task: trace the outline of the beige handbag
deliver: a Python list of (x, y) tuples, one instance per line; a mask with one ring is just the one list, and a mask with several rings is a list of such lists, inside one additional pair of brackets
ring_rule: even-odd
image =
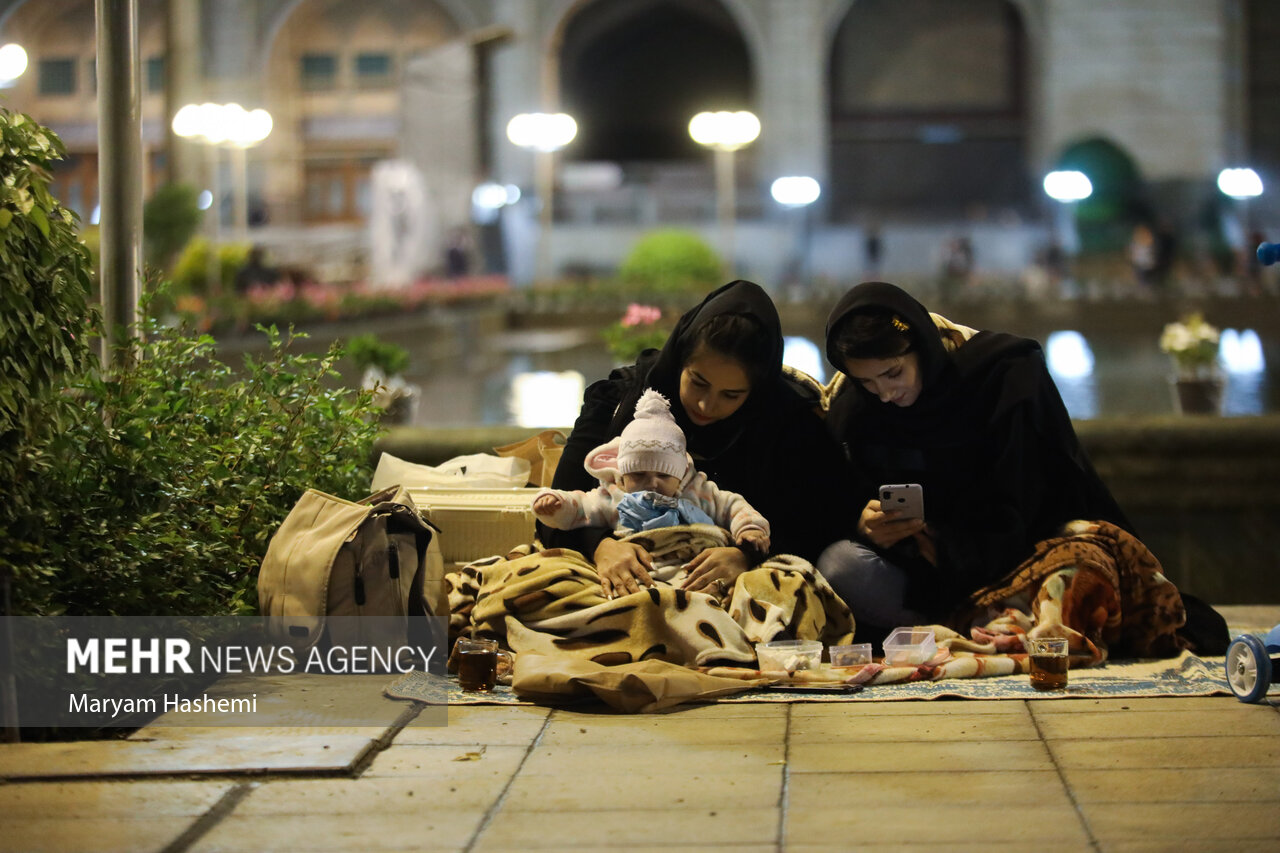
[(361, 645), (398, 647), (407, 643), (428, 643), (445, 636), (447, 601), (443, 586), (443, 559), (433, 533), (438, 531), (421, 516), (405, 488), (393, 486), (354, 503), (313, 489), (303, 495), (272, 538), (258, 577), (259, 603), (269, 638), (303, 652), (317, 645), (325, 647)]

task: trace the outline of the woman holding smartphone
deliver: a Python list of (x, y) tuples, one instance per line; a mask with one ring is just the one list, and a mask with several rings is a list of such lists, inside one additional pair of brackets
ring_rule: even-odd
[[(975, 591), (1007, 575), (1033, 553), (1036, 543), (1053, 535), (1072, 519), (1106, 520), (1132, 532), (1131, 526), (1082, 450), (1037, 342), (1007, 334), (975, 330), (948, 322), (891, 283), (871, 282), (857, 285), (838, 302), (827, 323), (827, 356), (845, 378), (831, 400), (827, 424), (855, 467), (855, 502), (862, 507), (855, 539), (838, 542), (824, 551), (818, 568), (854, 612), (861, 637), (873, 638), (896, 626), (945, 622)], [(922, 497), (924, 517), (897, 507), (900, 494), (912, 503)]]

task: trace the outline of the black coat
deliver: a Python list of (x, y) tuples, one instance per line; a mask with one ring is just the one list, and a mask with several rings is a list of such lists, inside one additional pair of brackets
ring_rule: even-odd
[(913, 351), (919, 354), (923, 388), (914, 405), (905, 408), (886, 403), (851, 381), (831, 403), (827, 424), (853, 464), (855, 498), (860, 507), (876, 497), (879, 484), (914, 482), (924, 486), (925, 518), (936, 538), (938, 566), (920, 557), (911, 538), (886, 551), (886, 557), (908, 573), (907, 605), (940, 617), (961, 604), (969, 594), (1009, 573), (1032, 554), (1036, 543), (1057, 533), (1065, 522), (1076, 519), (1107, 520), (1133, 532), (1131, 525), (1088, 460), (1036, 342), (1004, 333), (980, 332), (950, 352), (925, 307), (894, 285), (875, 282), (856, 286), (837, 304), (828, 321), (828, 357), (840, 370), (844, 367), (832, 345), (832, 334), (847, 315), (868, 306), (887, 306), (909, 326)]
[[(613, 370), (608, 378), (589, 385), (579, 415), (556, 470), (553, 488), (587, 490), (598, 484), (582, 465), (588, 452), (616, 436), (633, 419), (635, 402), (647, 387), (655, 388), (672, 401), (672, 413), (685, 433), (694, 465), (720, 488), (738, 492), (771, 523), (772, 553), (791, 553), (814, 562), (825, 546), (852, 535), (857, 516), (848, 498), (847, 469), (843, 456), (820, 419), (817, 397), (785, 376), (781, 370), (782, 340), (780, 321), (769, 296), (754, 283), (737, 281), (718, 289), (681, 318), (662, 350), (647, 350), (634, 365)], [(730, 417), (702, 428), (691, 424), (679, 403), (679, 384), (684, 340), (710, 318), (723, 313), (748, 314), (760, 322), (768, 332), (769, 346), (760, 355), (760, 376), (742, 407)], [(545, 546), (573, 548), (590, 558), (608, 530), (593, 527), (562, 531), (539, 524), (538, 533)]]

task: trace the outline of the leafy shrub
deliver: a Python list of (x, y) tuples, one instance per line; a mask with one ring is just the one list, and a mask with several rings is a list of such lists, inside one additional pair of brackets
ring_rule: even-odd
[(89, 343), (102, 324), (89, 299), (92, 288), (90, 252), (76, 237), (75, 218), (48, 194), (49, 164), (65, 154), (60, 140), (27, 117), (0, 110), (0, 375), (0, 574), (12, 578), (14, 612), (32, 614), (219, 614), (254, 609), (254, 576), (270, 537), (307, 486), (354, 497), (367, 491), (369, 456), (377, 430), (370, 394), (333, 387), (340, 347), (323, 356), (295, 354), (289, 337), (267, 328), (271, 352), (260, 359), (247, 358), (240, 374), (215, 358), (213, 339), (158, 324), (153, 301), (129, 357), (110, 368), (100, 368)]
[(410, 358), (407, 350), (393, 343), (383, 341), (373, 334), (364, 334), (351, 339), (347, 347), (348, 355), (361, 373), (371, 367), (379, 369), (383, 376), (388, 378), (401, 374), (408, 367)]
[(52, 439), (36, 450), (32, 465), (40, 475), (40, 488), (27, 507), (26, 537), (16, 544), (28, 557), (16, 573), (15, 600), (23, 612), (85, 614), (200, 614), (250, 611), (256, 606), (255, 576), (271, 536), (306, 487), (354, 498), (368, 491), (370, 453), (377, 430), (369, 394), (332, 386), (342, 349), (337, 344), (324, 357), (291, 352), (292, 335), (260, 327), (270, 340), (270, 353), (258, 360), (249, 355), (239, 376), (214, 356), (215, 340), (146, 320), (135, 358), (122, 360), (122, 367), (85, 375), (50, 410)]
[(90, 341), (100, 319), (89, 301), (92, 285), (89, 252), (76, 236), (75, 215), (58, 205), (48, 192), (50, 165), (66, 153), (57, 137), (25, 116), (0, 107), (0, 329), (0, 362), (5, 366), (0, 374), (0, 574), (9, 575), (36, 555), (30, 518), (43, 498), (42, 452), (58, 429), (47, 417), (51, 402), (72, 376), (78, 375), (93, 363)]
[(143, 207), (143, 232), (147, 263), (166, 269), (177, 254), (194, 236), (202, 218), (198, 205), (198, 192), (192, 185), (181, 183), (169, 183), (159, 187)]
[(699, 236), (691, 232), (675, 229), (664, 229), (648, 233), (638, 241), (619, 268), (619, 276), (624, 282), (662, 293), (704, 290), (720, 282), (723, 267), (720, 258)]
[(236, 274), (245, 264), (251, 247), (247, 244), (223, 244), (217, 247), (216, 282), (210, 282), (210, 245), (208, 240), (202, 237), (196, 237), (187, 242), (174, 264), (172, 275), (174, 297), (190, 294), (205, 297), (220, 293), (233, 294)]

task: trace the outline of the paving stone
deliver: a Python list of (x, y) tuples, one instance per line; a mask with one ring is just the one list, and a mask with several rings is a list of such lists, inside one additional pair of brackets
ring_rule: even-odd
[[(1194, 847), (1195, 853), (1275, 853), (1277, 846), (1274, 840), (1243, 839), (1233, 838), (1218, 838), (1216, 839), (1196, 839)], [(1166, 839), (1157, 840), (1132, 840), (1110, 841), (1104, 846), (1105, 853), (1167, 853), (1189, 849), (1188, 844)]]
[(1274, 806), (1263, 806), (1253, 803), (1160, 803), (1084, 804), (1082, 811), (1096, 838), (1105, 845), (1122, 840), (1154, 841), (1162, 839), (1183, 849), (1197, 849), (1197, 841), (1228, 838), (1244, 840), (1271, 840), (1274, 850), (1280, 847), (1280, 824)]
[(341, 735), (303, 737), (280, 735), (239, 736), (231, 727), (212, 736), (189, 740), (119, 741), (100, 741), (10, 744), (0, 745), (0, 777), (11, 779), (191, 773), (276, 772), (328, 772), (349, 771), (374, 744), (368, 737)]
[(1144, 767), (1130, 770), (1087, 770), (1068, 768), (1062, 772), (1077, 802), (1132, 803), (1161, 802), (1280, 802), (1280, 767), (1152, 769)]
[(1223, 737), (1137, 738), (1128, 739), (1116, 738), (1089, 740), (1056, 740), (1047, 742), (1058, 764), (1065, 769), (1118, 769), (1272, 767), (1280, 765), (1280, 738), (1255, 736)]
[(297, 673), (286, 675), (228, 675), (218, 680), (202, 692), (212, 698), (256, 698), (256, 712), (211, 720), (209, 714), (172, 712), (160, 715), (152, 724), (158, 726), (199, 726), (227, 722), (242, 726), (306, 727), (311, 726), (388, 727), (413, 706), (411, 702), (387, 698), (382, 689), (394, 680), (395, 675), (325, 675)]
[[(844, 849), (863, 849), (863, 845), (882, 844), (896, 846), (908, 843), (933, 844), (938, 851), (952, 851), (954, 843), (988, 844), (987, 849), (1007, 843), (1018, 843), (1039, 851), (1041, 841), (1047, 839), (1066, 845), (1078, 845), (1078, 850), (1088, 850), (1088, 836), (1075, 810), (1069, 804), (1032, 806), (1015, 805), (985, 810), (974, 806), (918, 802), (896, 806), (878, 806), (872, 816), (858, 808), (789, 809), (786, 822), (785, 842), (787, 849), (807, 844), (843, 845)], [(1008, 797), (1016, 797), (1016, 791), (1008, 791)]]
[(1094, 713), (1108, 713), (1138, 711), (1172, 711), (1197, 714), (1209, 711), (1217, 713), (1230, 712), (1247, 714), (1256, 712), (1256, 706), (1241, 703), (1233, 696), (1220, 696), (1160, 697), (1138, 697), (1134, 698), (1057, 700), (1051, 699), (1030, 699), (1026, 703), (1037, 718), (1051, 714)]
[(527, 749), (522, 746), (488, 746), (480, 749), (470, 745), (394, 745), (377, 755), (361, 778), (373, 779), (387, 777), (428, 777), (465, 783), (496, 777), (506, 780), (511, 777), (524, 759)]
[(985, 715), (992, 714), (1025, 716), (1027, 711), (1023, 700), (958, 700), (938, 699), (929, 701), (912, 700), (811, 703), (798, 703), (791, 705), (793, 719), (830, 716), (836, 717), (954, 715)]
[(1034, 723), (1028, 715), (977, 715), (956, 714), (944, 715), (828, 717), (829, 716), (793, 718), (788, 732), (792, 743), (873, 741), (878, 742), (906, 741), (913, 742), (951, 740), (1036, 740), (1039, 736)]
[(941, 773), (975, 770), (1012, 771), (1044, 770), (1053, 769), (1049, 754), (1041, 741), (978, 741), (971, 742), (943, 741), (928, 743), (792, 743), (788, 757), (789, 771), (795, 773), (906, 771), (931, 771)]
[(126, 819), (119, 816), (69, 819), (61, 816), (17, 816), (6, 813), (3, 820), (3, 830), (0, 834), (0, 852), (21, 851), (25, 853), (64, 853), (69, 850), (78, 853), (137, 853), (141, 851), (162, 851), (185, 831), (192, 822), (191, 818), (167, 817), (148, 819)]
[(1221, 735), (1234, 737), (1256, 735), (1280, 737), (1280, 716), (1265, 709), (1256, 709), (1254, 713), (1242, 714), (1232, 710), (1207, 709), (1193, 714), (1172, 710), (1134, 710), (1100, 716), (1095, 714), (1068, 714), (1046, 715), (1037, 721), (1045, 739), (1130, 738), (1137, 736), (1158, 736), (1166, 738)]
[(77, 780), (53, 782), (28, 782), (0, 785), (0, 814), (7, 818), (25, 816), (37, 817), (56, 816), (69, 819), (114, 817), (128, 818), (145, 814), (148, 819), (178, 816), (199, 816), (210, 808), (233, 787), (235, 783), (176, 780), (119, 780), (115, 781)]
[(631, 745), (610, 746), (538, 747), (528, 758), (521, 770), (522, 775), (597, 775), (646, 773), (660, 767), (667, 773), (705, 772), (713, 768), (725, 773), (747, 772), (781, 765), (784, 755), (784, 745), (780, 740), (772, 743), (748, 744), (680, 744), (657, 746)]
[(891, 807), (913, 802), (952, 805), (969, 803), (983, 805), (1002, 801), (1016, 790), (1019, 803), (1026, 806), (1069, 805), (1070, 799), (1059, 775), (1051, 769), (1036, 771), (1005, 771), (907, 772), (791, 773), (787, 789), (787, 805), (790, 810), (818, 810), (824, 808), (856, 806), (861, 809)]
[(535, 775), (519, 774), (512, 783), (503, 803), (503, 811), (596, 811), (623, 803), (634, 809), (681, 809), (700, 808), (717, 809), (773, 808), (780, 802), (783, 782), (783, 766), (778, 765), (750, 770), (735, 769), (731, 772), (722, 772), (713, 767), (691, 772), (665, 772), (657, 766), (651, 772), (618, 774), (602, 772), (579, 775)]
[(543, 730), (550, 709), (525, 706), (503, 707), (479, 706), (449, 707), (447, 726), (409, 724), (395, 736), (395, 743), (400, 745), (417, 744), (460, 744), (527, 745)]
[(710, 809), (618, 810), (600, 809), (588, 815), (565, 815), (547, 812), (500, 812), (480, 836), (475, 851), (506, 851), (530, 849), (563, 849), (580, 846), (627, 848), (633, 846), (683, 849), (690, 844), (728, 846), (732, 849), (775, 839), (778, 831), (778, 811), (776, 807), (741, 809), (719, 808)]
[(678, 721), (656, 720), (645, 718), (634, 719), (627, 725), (580, 720), (552, 720), (539, 742), (539, 748), (634, 744), (658, 746), (674, 744), (782, 743), (787, 731), (787, 721), (780, 717), (739, 717), (724, 719), (712, 719), (701, 717)]
[(501, 773), (485, 776), (472, 776), (463, 780), (426, 776), (315, 780), (272, 780), (256, 784), (251, 792), (237, 805), (234, 814), (239, 817), (268, 815), (357, 814), (364, 812), (415, 813), (438, 809), (483, 812), (496, 802), (508, 784), (508, 777)]
[(221, 821), (189, 848), (192, 853), (284, 851), (375, 851), (398, 850), (459, 850), (465, 847), (484, 817), (484, 812), (454, 810), (425, 802), (419, 813), (370, 811), (359, 814), (336, 814), (314, 813), (290, 818), (274, 815), (230, 816)]

